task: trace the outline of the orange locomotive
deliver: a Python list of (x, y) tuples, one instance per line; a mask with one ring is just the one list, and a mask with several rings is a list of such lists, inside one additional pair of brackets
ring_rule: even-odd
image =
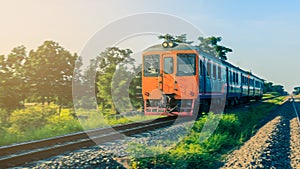
[[(143, 51), (142, 87), (142, 92), (144, 104), (144, 111), (146, 115), (173, 115), (192, 116), (198, 114), (198, 106), (208, 106), (213, 98), (221, 103), (226, 101), (227, 105), (237, 103), (243, 100), (249, 100), (253, 98), (261, 98), (262, 94), (263, 80), (225, 61), (217, 59), (216, 57), (203, 52), (197, 47), (188, 44), (180, 43), (176, 44), (172, 42), (163, 42), (165, 43), (150, 47)], [(252, 83), (248, 83), (248, 81), (253, 81), (253, 86), (251, 87)]]
[(163, 114), (167, 115), (174, 114), (179, 114), (189, 116), (193, 114), (194, 107), (198, 96), (199, 76), (198, 63), (199, 59), (197, 51), (190, 48), (189, 45), (183, 44), (175, 44), (171, 42), (164, 42), (165, 47), (158, 45), (149, 48), (143, 52), (143, 62), (142, 85), (142, 90), (144, 102), (144, 110), (146, 115), (155, 114)]

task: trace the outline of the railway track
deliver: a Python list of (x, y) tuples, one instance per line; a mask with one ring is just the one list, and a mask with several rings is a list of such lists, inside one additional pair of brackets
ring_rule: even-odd
[(35, 161), (61, 154), (65, 152), (79, 149), (85, 147), (95, 146), (97, 142), (98, 144), (108, 142), (115, 140), (122, 139), (126, 136), (132, 135), (159, 128), (171, 125), (175, 122), (183, 122), (188, 120), (188, 118), (181, 118), (177, 119), (177, 116), (171, 116), (154, 120), (150, 120), (121, 125), (84, 132), (81, 132), (53, 138), (35, 141), (24, 143), (8, 146), (0, 147), (0, 168), (5, 168), (23, 165), (29, 162)]
[[(115, 140), (122, 139), (126, 136), (132, 135), (159, 128), (173, 124), (177, 117), (175, 116), (171, 116), (169, 117), (161, 118), (154, 120), (150, 120), (139, 122), (105, 128), (97, 129), (84, 132), (80, 132), (52, 138), (29, 142), (23, 143), (7, 146), (0, 147), (0, 168), (5, 168), (23, 165), (29, 162), (36, 161), (57, 155), (62, 154), (62, 153), (96, 145), (96, 143), (99, 144)], [(233, 108), (238, 108), (241, 106), (256, 104), (262, 101), (255, 101), (250, 103), (232, 107)], [(188, 121), (189, 118), (180, 118), (181, 122)], [(273, 98), (263, 99), (266, 100)]]
[(300, 99), (300, 98), (296, 98), (292, 97), (291, 99), (292, 101), (294, 110), (297, 117), (299, 128), (300, 126), (300, 120), (299, 113), (299, 109), (300, 108), (296, 107), (295, 101), (296, 99), (299, 103)]
[(228, 157), (225, 164), (222, 168), (280, 168), (300, 168), (300, 133), (299, 118), (298, 113), (300, 109), (300, 99), (296, 99), (291, 97), (282, 105), (275, 109), (272, 113), (273, 117), (263, 126), (258, 130), (256, 134), (241, 147), (237, 150), (233, 151)]

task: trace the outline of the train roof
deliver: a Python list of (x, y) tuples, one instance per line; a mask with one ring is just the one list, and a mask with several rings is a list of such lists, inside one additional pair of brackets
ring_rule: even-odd
[(148, 52), (163, 51), (169, 51), (184, 50), (197, 50), (197, 47), (184, 43), (176, 43), (175, 42), (174, 47), (170, 48), (165, 48), (160, 44), (149, 47), (148, 48), (144, 50), (144, 52)]
[(169, 51), (186, 50), (195, 50), (204, 57), (208, 58), (215, 61), (223, 64), (227, 66), (238, 70), (247, 74), (249, 73), (252, 76), (263, 81), (265, 80), (254, 75), (249, 71), (246, 71), (224, 60), (217, 59), (216, 57), (201, 50), (199, 47), (184, 43), (176, 43), (175, 42), (174, 47), (170, 48), (166, 48), (164, 47), (160, 44), (154, 45), (149, 47), (144, 50), (144, 52), (154, 52)]
[(254, 77), (260, 80), (265, 81), (265, 80), (253, 74), (251, 73), (253, 72), (247, 71), (246, 71), (242, 69), (241, 68), (234, 65), (226, 61), (222, 60), (222, 63), (227, 66), (238, 70), (246, 74), (249, 74)]

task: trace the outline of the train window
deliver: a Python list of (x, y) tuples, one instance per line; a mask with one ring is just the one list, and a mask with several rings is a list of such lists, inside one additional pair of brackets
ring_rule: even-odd
[(181, 53), (177, 54), (177, 75), (180, 76), (188, 76), (195, 75), (196, 73), (196, 54), (179, 54)]
[(244, 84), (244, 79), (242, 73), (241, 76), (241, 84)]
[(217, 74), (216, 70), (217, 72), (216, 67), (216, 66), (217, 65), (213, 64), (213, 78), (216, 79), (216, 72)]
[(204, 65), (202, 60), (200, 60), (200, 75), (203, 76), (204, 74)]
[(144, 62), (143, 66), (144, 76), (158, 76), (160, 71), (160, 55), (156, 54), (154, 55), (145, 55), (143, 61)]
[(207, 74), (210, 78), (211, 74), (211, 62), (209, 60), (207, 63)]
[(235, 77), (235, 72), (233, 72), (233, 83), (237, 82), (236, 81), (235, 79), (236, 75)]
[(221, 75), (221, 66), (218, 66), (218, 79), (221, 80), (222, 80)]
[(173, 68), (174, 70), (173, 66), (174, 68), (173, 63), (173, 58), (171, 57), (164, 57), (164, 64), (163, 62), (164, 66), (164, 73), (167, 74), (172, 74), (173, 72)]
[(236, 81), (237, 85), (239, 82), (238, 77), (238, 73), (236, 73)]
[(233, 81), (232, 72), (231, 71), (229, 72), (230, 78), (230, 83), (234, 82)]

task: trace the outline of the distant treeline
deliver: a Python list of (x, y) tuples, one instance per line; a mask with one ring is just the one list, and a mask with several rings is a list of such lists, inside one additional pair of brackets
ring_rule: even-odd
[[(65, 49), (56, 42), (52, 41), (46, 41), (40, 46), (34, 50), (27, 52), (25, 46), (21, 46), (15, 47), (8, 56), (0, 55), (0, 109), (4, 109), (10, 112), (16, 109), (23, 108), (26, 102), (35, 102), (43, 104), (47, 104), (54, 103), (60, 106), (73, 107), (72, 86), (72, 81), (76, 82), (76, 86), (80, 93), (76, 95), (77, 99), (82, 106), (87, 108), (91, 106), (90, 98), (83, 98), (90, 92), (91, 87), (94, 86), (95, 91), (98, 103), (101, 108), (109, 108), (114, 109), (111, 96), (111, 86), (113, 85), (115, 92), (124, 92), (124, 80), (132, 77), (136, 77), (134, 72), (141, 72), (136, 70), (141, 68), (133, 66), (134, 60), (131, 56), (132, 51), (128, 49), (120, 49), (115, 47), (109, 48), (102, 52), (94, 59), (90, 61), (90, 65), (84, 70), (80, 70), (83, 64), (80, 56)], [(140, 105), (136, 98), (135, 93), (136, 87), (140, 81), (135, 78), (131, 81), (129, 94), (132, 99), (131, 101), (133, 105), (139, 107)], [(121, 76), (121, 80), (117, 83), (112, 83), (112, 78), (117, 68), (122, 70), (116, 76)]]
[[(0, 54), (0, 109), (4, 109), (10, 112), (16, 109), (23, 108), (26, 102), (37, 102), (43, 104), (55, 103), (61, 108), (62, 106), (73, 107), (73, 97), (77, 102), (76, 104), (84, 108), (88, 108), (97, 106), (92, 102), (95, 99), (87, 96), (96, 96), (97, 104), (101, 109), (111, 109), (113, 113), (118, 113), (118, 111), (141, 107), (142, 104), (137, 95), (141, 91), (138, 91), (137, 86), (141, 86), (141, 65), (135, 65), (135, 60), (131, 57), (132, 51), (129, 49), (122, 49), (115, 47), (108, 48), (104, 51), (99, 51), (99, 54), (92, 59), (88, 67), (82, 70), (82, 58), (76, 54), (67, 50), (54, 41), (46, 41), (35, 49), (31, 49), (28, 53), (24, 45), (16, 47), (6, 56)], [(209, 37), (207, 38), (199, 37), (200, 44), (198, 45), (203, 50), (215, 54), (221, 58), (226, 59), (226, 53), (233, 50), (216, 44), (221, 41), (221, 37)], [(283, 95), (286, 94), (281, 85), (274, 85), (270, 82), (265, 84), (264, 92), (277, 92)], [(186, 35), (174, 36), (167, 34), (163, 36), (159, 36), (160, 39), (168, 40), (172, 40), (185, 43), (193, 43), (186, 40)], [(117, 98), (118, 104), (118, 110), (116, 110), (112, 95), (121, 97)], [(72, 94), (72, 81), (76, 86), (76, 98)]]
[(280, 94), (281, 95), (288, 95), (288, 94), (285, 90), (284, 92), (284, 87), (281, 85), (275, 85), (271, 82), (265, 82), (264, 85), (264, 93), (271, 92), (276, 92)]

